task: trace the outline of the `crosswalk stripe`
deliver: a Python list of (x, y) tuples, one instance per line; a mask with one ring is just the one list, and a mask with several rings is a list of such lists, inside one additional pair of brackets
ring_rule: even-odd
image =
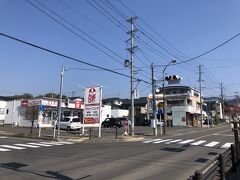
[(163, 140), (162, 140), (154, 142), (152, 143), (157, 143), (155, 144), (166, 142), (171, 140), (173, 139), (165, 139)]
[(70, 144), (68, 145), (73, 144), (75, 143), (72, 142), (62, 141), (59, 143), (66, 144)]
[(0, 151), (5, 151), (3, 152), (10, 151), (10, 149), (0, 148)]
[(178, 139), (176, 140), (171, 141), (164, 143), (166, 144), (170, 144), (182, 141), (182, 139)]
[(39, 142), (41, 143), (49, 145), (65, 145), (60, 143), (60, 142)]
[(184, 141), (178, 143), (180, 144), (186, 144), (191, 142), (195, 140), (191, 139), (188, 139), (190, 140), (186, 140)]
[(207, 141), (201, 140), (193, 143), (190, 144), (193, 145), (199, 145), (205, 143)]
[(27, 144), (15, 144), (13, 145), (26, 147), (35, 148), (39, 148), (40, 146), (33, 145)]
[(25, 149), (27, 148), (21, 147), (10, 145), (0, 145), (0, 147), (7, 148), (20, 150)]
[(225, 148), (225, 149), (230, 147), (231, 145), (232, 144), (234, 143), (225, 143), (222, 147), (221, 145), (221, 148)]
[(221, 142), (212, 141), (214, 142), (209, 143), (203, 146), (209, 147), (212, 147), (220, 143)]
[(148, 143), (161, 140), (163, 139), (151, 139), (153, 140), (149, 140), (142, 142), (144, 143)]
[(40, 143), (27, 143), (27, 144), (40, 146), (49, 147), (54, 145)]
[(0, 138), (8, 138), (5, 136), (0, 136)]

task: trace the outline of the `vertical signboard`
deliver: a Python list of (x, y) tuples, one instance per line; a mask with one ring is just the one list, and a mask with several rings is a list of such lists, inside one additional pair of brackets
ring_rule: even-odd
[(96, 87), (91, 87), (85, 88), (84, 93), (84, 126), (87, 127), (100, 127), (100, 114), (102, 97), (102, 88), (98, 86)]

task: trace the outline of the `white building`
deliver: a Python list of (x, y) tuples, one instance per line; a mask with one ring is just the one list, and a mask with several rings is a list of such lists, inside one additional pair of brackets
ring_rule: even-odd
[[(57, 118), (58, 106), (58, 100), (56, 99), (49, 99), (51, 98), (46, 99), (42, 98), (43, 99), (23, 100), (18, 100), (8, 101), (6, 107), (6, 116), (4, 120), (4, 124), (7, 124), (15, 126), (17, 125), (23, 127), (30, 127), (33, 121), (35, 127), (37, 126), (48, 127), (52, 127), (53, 123)], [(77, 99), (78, 100), (70, 101), (67, 106), (63, 100), (62, 105), (62, 115), (65, 116), (78, 116), (81, 120), (83, 117), (83, 112), (84, 106), (81, 100)]]
[(6, 112), (6, 108), (7, 102), (5, 101), (0, 100), (0, 124), (3, 124), (5, 118)]

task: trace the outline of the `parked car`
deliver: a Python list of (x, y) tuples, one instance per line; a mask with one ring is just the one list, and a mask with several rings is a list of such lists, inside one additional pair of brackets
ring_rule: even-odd
[(118, 127), (119, 128), (123, 126), (120, 119), (116, 118), (106, 118), (102, 123), (102, 127)]
[[(79, 130), (82, 126), (82, 124), (79, 117), (75, 116), (70, 116), (66, 117), (63, 117), (60, 121), (60, 129), (65, 129), (69, 131), (72, 130)], [(58, 128), (58, 123), (56, 123), (56, 128)]]

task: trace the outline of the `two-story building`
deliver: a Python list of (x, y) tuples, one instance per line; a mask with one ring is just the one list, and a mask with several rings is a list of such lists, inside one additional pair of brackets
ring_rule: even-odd
[[(200, 126), (201, 124), (201, 108), (200, 95), (199, 91), (187, 86), (169, 86), (164, 88), (165, 100), (165, 108), (166, 120), (171, 122), (172, 126), (176, 125), (181, 126)], [(161, 87), (158, 92), (156, 92), (156, 101), (157, 107), (161, 109), (163, 105), (163, 90)], [(204, 110), (202, 114), (205, 114)]]

